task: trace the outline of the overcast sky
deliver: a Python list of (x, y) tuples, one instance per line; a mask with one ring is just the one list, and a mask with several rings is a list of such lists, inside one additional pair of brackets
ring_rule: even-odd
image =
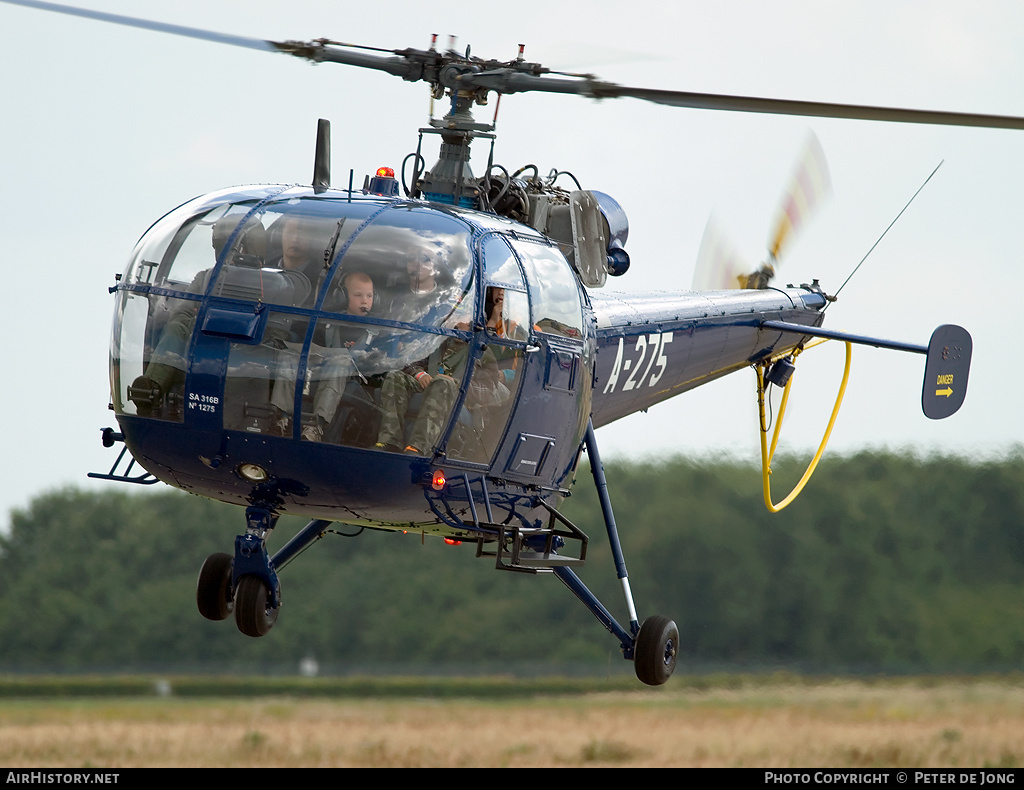
[[(109, 402), (107, 363), (113, 297), (107, 294), (138, 236), (158, 217), (189, 198), (221, 187), (249, 183), (309, 183), (317, 117), (332, 120), (335, 184), (387, 165), (399, 168), (429, 115), (428, 88), (382, 74), (329, 64), (314, 66), (294, 59), (0, 4), (0, 220), (6, 362), (0, 400), (4, 420), (0, 514), (57, 485), (101, 486), (84, 475), (110, 466), (115, 453), (100, 446), (100, 428), (114, 424)], [(631, 100), (593, 101), (571, 97), (512, 94), (502, 99), (495, 159), (513, 170), (529, 163), (573, 172), (583, 186), (614, 195), (630, 218), (631, 272), (608, 287), (625, 291), (688, 289), (705, 224), (712, 212), (752, 264), (760, 261), (782, 188), (809, 129), (818, 136), (832, 171), (833, 195), (787, 252), (779, 275), (782, 283), (817, 279), (833, 293), (939, 162), (944, 165), (827, 312), (826, 326), (924, 344), (939, 323), (961, 323), (974, 337), (975, 353), (967, 400), (958, 415), (933, 423), (920, 413), (923, 356), (856, 348), (851, 385), (830, 446), (836, 452), (885, 446), (929, 453), (996, 454), (1024, 439), (1017, 398), (1024, 388), (1015, 339), (1024, 246), (1024, 133), (764, 116), (667, 108)], [(388, 48), (428, 47), (430, 34), (455, 35), (478, 56), (511, 59), (522, 42), (528, 59), (632, 86), (1024, 116), (1024, 5), (1016, 0), (876, 2), (520, 2), (515, 4), (229, 0), (92, 1), (87, 7), (263, 39), (333, 39)], [(605, 459), (724, 452), (755, 462), (758, 452), (754, 374), (744, 371), (598, 431)], [(782, 446), (802, 451), (817, 446), (841, 376), (842, 348), (830, 343), (801, 357)], [(481, 173), (488, 149), (482, 140), (473, 149)]]

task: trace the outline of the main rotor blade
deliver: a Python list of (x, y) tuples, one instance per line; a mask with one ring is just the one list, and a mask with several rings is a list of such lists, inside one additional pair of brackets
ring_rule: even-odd
[(253, 49), (289, 54), (318, 62), (327, 61), (384, 71), (409, 81), (424, 80), (451, 89), (481, 88), (506, 93), (533, 91), (573, 94), (594, 98), (634, 98), (664, 105), (687, 108), (908, 123), (1013, 129), (1024, 130), (1024, 117), (948, 112), (764, 98), (629, 87), (599, 81), (589, 76), (560, 78), (541, 75), (548, 70), (536, 64), (485, 64), (455, 55), (410, 49), (389, 51), (390, 57), (357, 52), (336, 43), (322, 40), (307, 42), (277, 42), (232, 35), (36, 0), (0, 0), (6, 3)]
[(521, 73), (505, 69), (479, 73), (463, 73), (457, 79), (457, 84), (469, 87), (479, 86), (505, 93), (533, 91), (574, 94), (598, 99), (613, 98), (633, 98), (669, 106), (698, 109), (906, 123), (997, 128), (1024, 130), (1024, 117), (923, 110), (755, 97), (630, 87), (595, 80), (591, 78), (565, 79)]
[(630, 97), (670, 106), (690, 108), (817, 117), (926, 124), (1014, 129), (1024, 130), (1024, 117), (936, 111), (778, 99), (625, 87), (606, 83), (595, 83), (593, 91), (588, 94), (596, 98)]
[(213, 32), (190, 27), (158, 22), (116, 14), (85, 9), (37, 0), (0, 0), (6, 3), (98, 20), (133, 27), (168, 33), (220, 43), (272, 52), (278, 49), (269, 41)]
[(379, 70), (408, 79), (420, 79), (423, 69), (421, 64), (406, 56), (384, 57), (327, 46), (325, 42), (319, 41), (308, 42), (264, 40), (220, 33), (203, 29), (154, 21), (123, 15), (96, 11), (38, 0), (0, 0), (0, 2), (82, 17), (121, 25), (258, 50), (288, 54), (316, 62), (327, 61)]

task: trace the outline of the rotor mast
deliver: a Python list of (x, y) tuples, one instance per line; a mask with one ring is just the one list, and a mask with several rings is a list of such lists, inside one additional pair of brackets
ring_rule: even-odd
[(487, 105), (488, 91), (482, 88), (465, 88), (458, 85), (458, 75), (454, 75), (456, 85), (447, 88), (441, 81), (433, 83), (431, 89), (433, 98), (441, 98), (447, 93), (451, 99), (448, 113), (440, 119), (430, 118), (429, 127), (420, 129), (421, 139), (423, 134), (439, 134), (441, 138), (439, 156), (433, 167), (414, 180), (413, 192), (421, 194), (428, 200), (473, 208), (477, 206), (480, 192), (480, 182), (473, 174), (470, 164), (470, 146), (475, 137), (482, 136), (494, 139), (494, 125), (477, 122), (472, 113), (473, 104)]
[[(423, 133), (441, 135), (439, 156), (433, 167), (425, 171), (419, 171), (420, 156), (418, 150), (416, 169), (411, 189), (414, 197), (422, 196), (431, 201), (476, 208), (480, 193), (480, 180), (474, 175), (470, 166), (470, 146), (475, 137), (493, 137), (494, 125), (476, 121), (472, 113), (473, 104), (486, 106), (490, 91), (499, 89), (485, 79), (478, 83), (474, 77), (504, 73), (510, 69), (524, 69), (536, 74), (546, 70), (538, 64), (526, 64), (522, 56), (524, 47), (520, 45), (518, 59), (510, 62), (484, 61), (472, 57), (468, 48), (464, 54), (454, 51), (454, 41), (447, 52), (438, 52), (434, 33), (430, 49), (385, 50), (328, 40), (269, 42), (276, 51), (316, 62), (331, 62), (383, 71), (408, 81), (424, 81), (430, 84), (432, 98), (439, 101), (447, 95), (450, 99), (449, 111), (441, 119), (431, 118), (428, 127), (420, 128), (421, 142)], [(390, 57), (357, 50), (388, 53)]]

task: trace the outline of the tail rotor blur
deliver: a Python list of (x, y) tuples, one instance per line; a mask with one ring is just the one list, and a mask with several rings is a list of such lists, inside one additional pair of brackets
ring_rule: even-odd
[(773, 277), (781, 259), (783, 251), (831, 192), (831, 179), (826, 159), (817, 137), (810, 133), (777, 210), (768, 243), (766, 260), (756, 268), (745, 265), (726, 241), (714, 218), (709, 219), (698, 255), (693, 282), (693, 290), (751, 289), (766, 288)]
[(712, 216), (707, 223), (697, 259), (692, 288), (696, 291), (706, 291), (736, 289), (745, 287), (749, 264), (742, 259), (721, 228), (716, 218)]
[(804, 224), (831, 192), (831, 179), (824, 153), (816, 136), (810, 133), (792, 176), (791, 181), (779, 205), (775, 222), (775, 229), (769, 240), (768, 254), (771, 260), (778, 260), (785, 245)]

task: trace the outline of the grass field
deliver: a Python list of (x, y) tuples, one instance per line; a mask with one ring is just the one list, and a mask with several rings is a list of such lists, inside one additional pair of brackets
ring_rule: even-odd
[(12, 767), (97, 768), (166, 767), (693, 767), (905, 767), (1010, 768), (1024, 765), (1024, 679), (1005, 680), (789, 680), (710, 685), (675, 679), (661, 689), (533, 695), (530, 681), (518, 681), (518, 692), (498, 699), (459, 695), (357, 698), (279, 696), (215, 698), (169, 696), (32, 698), (11, 695), (0, 699), (0, 763)]

